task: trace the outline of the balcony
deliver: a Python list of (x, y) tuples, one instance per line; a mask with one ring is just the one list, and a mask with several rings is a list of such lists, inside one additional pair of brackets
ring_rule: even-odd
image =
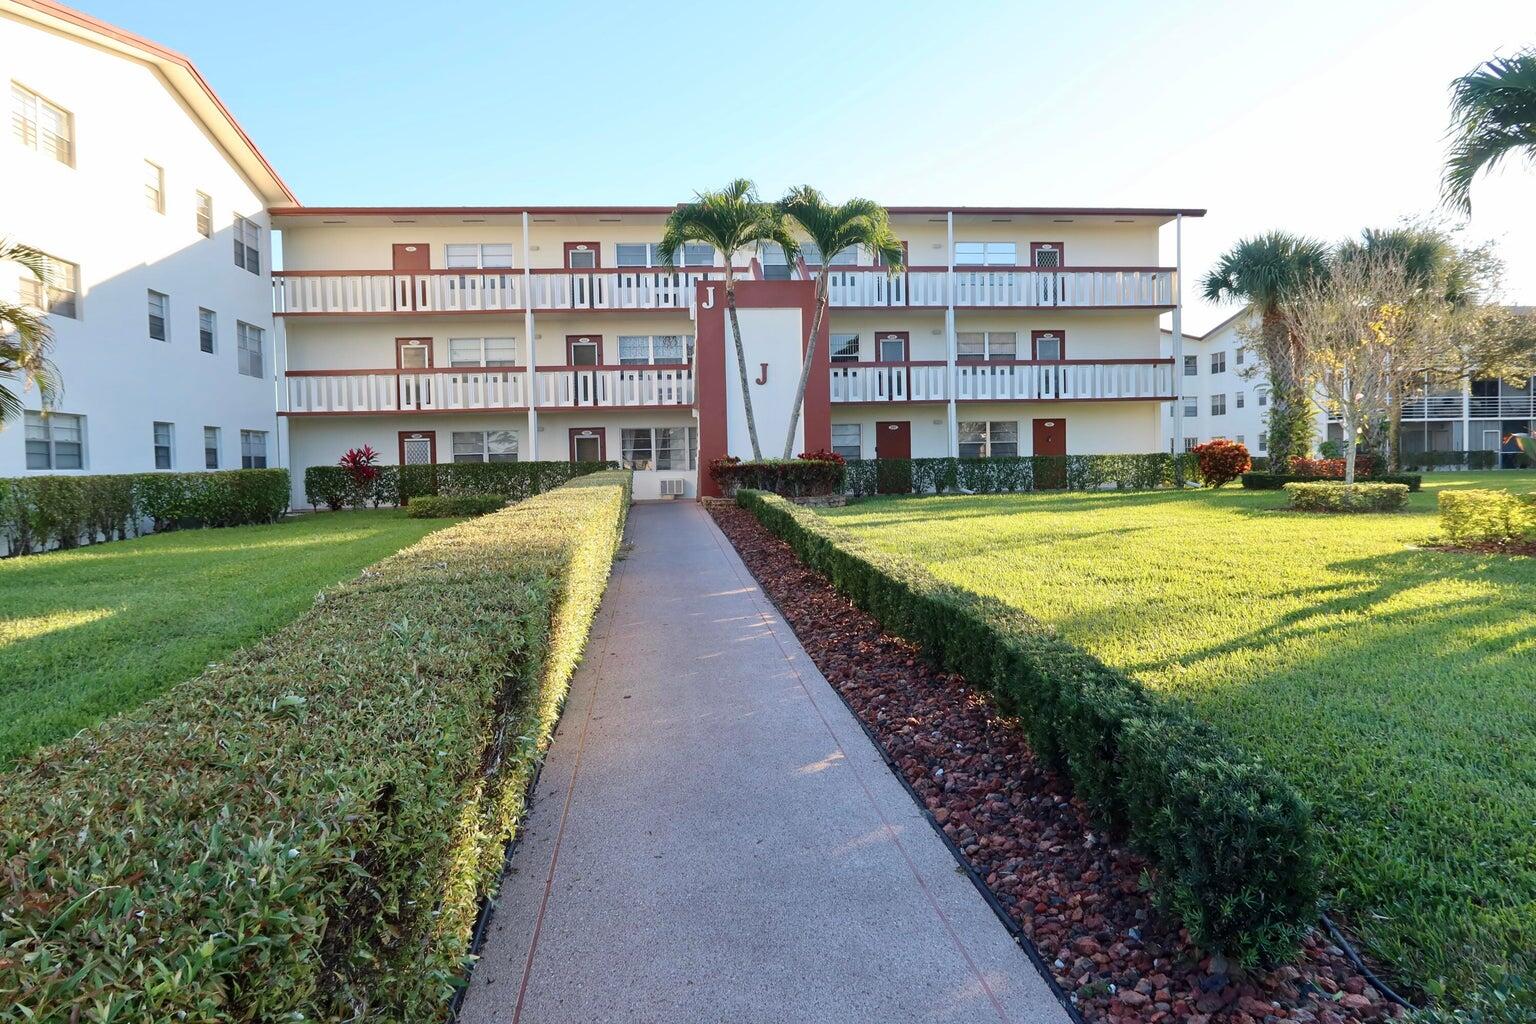
[[(288, 370), (286, 414), (317, 415), (523, 410), (528, 408), (528, 371), (523, 367), (402, 370)], [(692, 370), (685, 365), (621, 367), (552, 367), (538, 369), (533, 375), (539, 408), (620, 408), (691, 407), (694, 400)]]
[(527, 371), (520, 366), (502, 369), (384, 370), (287, 371), (288, 404), (285, 410), (292, 414), (348, 414), (519, 409), (526, 407)]
[[(1505, 419), (1524, 420), (1536, 419), (1536, 395), (1528, 393), (1500, 396), (1472, 396), (1467, 399), (1468, 418), (1474, 420), (1501, 420)], [(1461, 420), (1463, 416), (1463, 396), (1455, 394), (1422, 396), (1407, 399), (1403, 405), (1403, 421)], [(1329, 419), (1336, 422), (1341, 418), (1330, 410)]]
[(493, 312), (521, 312), (530, 307), (536, 311), (583, 310), (690, 310), (698, 280), (721, 280), (724, 271), (703, 268), (671, 271), (648, 269), (587, 271), (535, 270), (525, 275), (522, 270), (435, 270), (406, 273), (386, 271), (278, 271), (273, 273), (274, 311), (280, 315), (471, 314)]
[[(1041, 308), (1159, 308), (1173, 306), (1175, 271), (1170, 268), (1111, 268), (1095, 267), (1052, 269), (1015, 267), (956, 268), (953, 274), (953, 305), (958, 307), (1034, 309)], [(950, 272), (945, 268), (915, 268), (892, 277), (879, 268), (839, 268), (828, 271), (829, 301), (832, 307), (853, 308), (925, 307), (942, 308), (950, 304)]]
[[(723, 280), (721, 269), (633, 269), (588, 271), (552, 270), (435, 270), (406, 273), (387, 271), (278, 271), (273, 274), (274, 312), (284, 316), (323, 315), (465, 314), (575, 310), (691, 310), (699, 280)], [(970, 308), (1057, 309), (1159, 309), (1173, 306), (1174, 270), (1167, 268), (957, 268), (953, 274), (953, 306)], [(829, 271), (829, 305), (839, 308), (944, 308), (950, 304), (951, 276), (946, 268), (912, 268), (893, 277), (878, 268), (839, 268)]]
[[(1071, 401), (1172, 400), (1173, 396), (1173, 360), (1144, 359), (1140, 360), (1072, 360), (1047, 362), (1017, 361), (957, 364), (954, 369), (954, 396), (957, 401)], [(948, 401), (948, 369), (943, 361), (914, 361), (901, 363), (843, 363), (831, 367), (831, 400), (833, 404)]]

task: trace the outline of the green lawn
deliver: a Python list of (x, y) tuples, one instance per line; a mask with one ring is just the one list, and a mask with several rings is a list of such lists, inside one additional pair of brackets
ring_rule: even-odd
[(446, 524), (444, 520), (413, 520), (396, 510), (321, 513), (274, 525), (176, 532), (67, 551), (0, 561), (0, 770), (25, 753), (133, 706), (196, 674), (208, 663), (294, 619), (313, 602), (316, 593)]
[(1308, 516), (1282, 511), (1283, 495), (1226, 488), (1216, 492), (965, 496), (873, 500), (826, 513), (890, 553), (918, 560), (949, 581), (997, 596), (1057, 626), (1067, 637), (1178, 699), (1283, 770), (1312, 801), (1325, 830), (1329, 897), (1376, 954), (1416, 983), (1444, 978), (1454, 993), (1480, 984), (1485, 965), (1511, 962), (1536, 946), (1536, 559), (1451, 554), (1415, 548), (1436, 532), (1435, 494), (1446, 487), (1489, 486), (1536, 491), (1536, 473), (1428, 474), (1408, 513), (1339, 517)]

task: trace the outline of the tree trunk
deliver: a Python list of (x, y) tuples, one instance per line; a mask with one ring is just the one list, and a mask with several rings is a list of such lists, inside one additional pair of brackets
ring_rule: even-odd
[(804, 360), (789, 419), (788, 428), (783, 451), (783, 459), (788, 460), (792, 458), (796, 428), (800, 419), (805, 395), (819, 338), (819, 331), (828, 303), (827, 268), (823, 267), (817, 281), (815, 305), (811, 327), (804, 354)]
[(1346, 448), (1345, 463), (1345, 475), (1344, 480), (1347, 485), (1351, 485), (1355, 482), (1356, 461), (1359, 429), (1358, 414), (1352, 412), (1343, 416)]
[(1265, 310), (1261, 316), (1261, 332), (1265, 357), (1271, 385), (1271, 405), (1268, 420), (1268, 449), (1272, 466), (1285, 473), (1291, 457), (1308, 457), (1311, 448), (1310, 397), (1298, 379), (1298, 356), (1290, 326), (1278, 310)]
[(737, 312), (734, 275), (730, 273), (728, 258), (726, 278), (726, 301), (737, 360), (746, 421), (754, 460), (761, 460), (762, 456), (758, 438), (750, 390), (750, 381)]
[[(1386, 471), (1392, 473), (1401, 472), (1401, 446), (1403, 406), (1407, 395), (1408, 387), (1404, 384), (1398, 386), (1392, 400), (1392, 404), (1389, 414), (1386, 445), (1387, 449), (1387, 460)], [(1425, 393), (1427, 399), (1428, 389), (1426, 384)]]

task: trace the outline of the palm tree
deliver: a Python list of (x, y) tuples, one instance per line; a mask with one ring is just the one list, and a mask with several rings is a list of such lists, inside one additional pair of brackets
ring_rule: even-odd
[(1284, 468), (1291, 456), (1302, 457), (1309, 455), (1311, 439), (1310, 414), (1311, 396), (1301, 381), (1302, 354), (1297, 333), (1284, 312), (1286, 302), (1298, 296), (1307, 283), (1328, 272), (1330, 254), (1323, 242), (1277, 230), (1263, 235), (1241, 240), (1226, 253), (1202, 281), (1205, 299), (1215, 302), (1245, 301), (1251, 314), (1259, 319), (1259, 347), (1270, 377), (1271, 401), (1268, 430), (1268, 448), (1272, 463)]
[(673, 268), (684, 244), (691, 241), (708, 243), (723, 256), (726, 305), (733, 336), (749, 438), (754, 459), (762, 459), (753, 410), (748, 372), (736, 305), (734, 261), (738, 253), (768, 242), (780, 244), (790, 262), (798, 258), (798, 246), (787, 230), (781, 213), (775, 205), (758, 200), (753, 182), (738, 178), (720, 191), (696, 193), (695, 201), (679, 205), (667, 220), (658, 258), (663, 266)]
[(828, 279), (834, 257), (851, 248), (862, 247), (874, 254), (892, 277), (904, 269), (903, 247), (890, 227), (887, 210), (870, 200), (855, 198), (838, 205), (831, 205), (820, 192), (808, 185), (791, 190), (778, 206), (809, 238), (820, 254), (821, 266), (816, 278), (814, 311), (800, 376), (790, 415), (783, 453), (786, 460), (792, 457), (796, 432), (815, 355), (820, 328), (829, 304)]
[[(21, 378), (23, 389), (32, 383), (38, 387), (43, 407), (47, 408), (56, 395), (58, 387), (55, 370), (48, 356), (53, 336), (43, 313), (24, 305), (0, 300), (0, 381)], [(15, 263), (30, 271), (45, 288), (51, 279), (46, 257), (30, 247), (0, 239), (0, 264)], [(22, 414), (23, 408), (19, 395), (0, 382), (0, 425)]]
[(1443, 201), (1463, 213), (1471, 213), (1470, 186), (1480, 172), (1492, 169), (1513, 153), (1536, 162), (1536, 46), (1510, 57), (1490, 59), (1451, 83), (1451, 130), (1452, 142), (1442, 183)]

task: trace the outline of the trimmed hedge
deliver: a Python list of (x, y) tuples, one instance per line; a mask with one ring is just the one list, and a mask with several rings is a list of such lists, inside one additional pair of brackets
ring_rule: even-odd
[(1406, 507), (1410, 488), (1406, 484), (1375, 481), (1347, 484), (1339, 481), (1313, 481), (1309, 482), (1291, 482), (1284, 485), (1290, 508), (1297, 511), (1347, 513), (1396, 511)]
[(841, 491), (844, 486), (846, 459), (832, 452), (803, 453), (795, 459), (766, 459), (745, 461), (729, 456), (713, 460), (708, 469), (710, 476), (727, 497), (742, 488), (763, 490), (789, 497), (825, 496)]
[(1500, 544), (1536, 541), (1536, 494), (1515, 495), (1503, 490), (1481, 489), (1441, 491), (1438, 497), (1438, 507), (1440, 526), (1444, 537), (1452, 543), (1493, 543)]
[(254, 469), (183, 473), (167, 472), (91, 475), (48, 475), (0, 479), (0, 534), (14, 554), (57, 547), (65, 548), (128, 537), (138, 532), (139, 520), (151, 519), (157, 531), (179, 526), (230, 526), (274, 522), (286, 512), (289, 504), (290, 480), (287, 469)]
[[(1281, 490), (1289, 483), (1343, 482), (1322, 480), (1314, 476), (1250, 472), (1243, 474), (1241, 479), (1243, 488), (1251, 490)], [(1419, 492), (1422, 484), (1422, 476), (1417, 474), (1381, 474), (1359, 482), (1400, 484), (1406, 486), (1410, 492)]]
[(585, 478), (511, 508), (441, 530), (324, 593), (306, 615), (168, 694), (31, 757), (0, 779), (0, 1004), (25, 1020), (244, 1021), (441, 1020), (463, 969), (479, 901), (494, 888), (534, 768), (548, 739), (609, 573), (629, 502), (629, 474), (607, 473)]
[(405, 466), (389, 465), (375, 467), (377, 472), (371, 483), (360, 489), (342, 466), (310, 466), (304, 473), (306, 499), (312, 507), (340, 508), (389, 505), (404, 506), (415, 496), (497, 495), (514, 502), (540, 494), (577, 477), (608, 469), (618, 469), (616, 462), (580, 462), (536, 461), (485, 463), (449, 463)]
[(959, 492), (994, 493), (1065, 489), (1081, 491), (1102, 489), (1141, 490), (1180, 486), (1187, 480), (1198, 479), (1197, 458), (1192, 454), (1149, 453), (1143, 454), (994, 457), (978, 458), (935, 458), (855, 460), (848, 462), (844, 490), (850, 495)]
[(991, 693), (1003, 712), (1017, 715), (1036, 755), (1072, 780), (1075, 792), (1105, 826), (1124, 836), (1155, 865), (1156, 892), (1162, 904), (1178, 915), (1199, 945), (1246, 965), (1280, 962), (1294, 954), (1302, 934), (1317, 920), (1318, 850), (1309, 808), (1283, 778), (1171, 702), (1155, 700), (1134, 680), (1060, 638), (1052, 629), (1000, 601), (944, 583), (925, 570), (876, 551), (823, 518), (772, 495), (743, 490), (736, 499), (812, 567), (888, 629), (923, 647), (945, 670), (961, 673), (974, 685)]
[(433, 496), (425, 495), (411, 498), (407, 506), (407, 515), (412, 518), (472, 517), (488, 514), (504, 507), (508, 502), (500, 495), (475, 495)]

